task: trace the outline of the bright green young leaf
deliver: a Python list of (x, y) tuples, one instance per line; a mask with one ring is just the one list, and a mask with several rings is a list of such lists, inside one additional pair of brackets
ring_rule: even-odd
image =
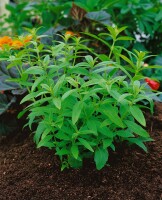
[(134, 40), (134, 38), (126, 36), (122, 36), (124, 37), (118, 37), (117, 40), (123, 40), (127, 41), (130, 40)]

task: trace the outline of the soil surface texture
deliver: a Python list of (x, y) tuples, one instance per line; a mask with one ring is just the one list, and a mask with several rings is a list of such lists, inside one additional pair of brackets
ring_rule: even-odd
[(93, 161), (86, 160), (82, 169), (67, 169), (62, 172), (60, 170), (60, 160), (54, 155), (54, 151), (46, 149), (47, 148), (36, 149), (35, 145), (32, 140), (32, 135), (29, 136), (27, 132), (1, 138), (0, 145), (0, 200), (93, 200), (162, 200), (162, 119), (162, 104), (158, 103), (157, 102), (154, 116), (151, 116), (146, 113), (147, 119), (147, 128), (154, 141), (147, 143), (148, 153), (144, 152), (135, 146), (125, 146), (125, 144), (119, 146), (116, 150), (117, 151), (110, 154), (109, 165), (98, 172), (95, 168)]

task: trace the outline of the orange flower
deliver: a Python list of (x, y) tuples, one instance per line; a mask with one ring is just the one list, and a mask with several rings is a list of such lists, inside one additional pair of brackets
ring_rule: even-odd
[(27, 42), (31, 41), (32, 37), (32, 35), (28, 35), (22, 38), (23, 39), (18, 39), (12, 40), (9, 36), (5, 36), (0, 38), (0, 49), (3, 49), (4, 44), (5, 45), (9, 45), (9, 46), (14, 48), (15, 49), (19, 49), (23, 47)]
[(29, 35), (25, 36), (23, 40), (25, 44), (26, 43), (28, 42), (31, 41), (32, 37), (32, 36), (33, 35)]
[(66, 31), (65, 35), (70, 36), (75, 36), (76, 34), (74, 32), (70, 31)]
[(4, 48), (2, 47), (5, 45), (10, 45), (8, 46), (12, 45), (12, 39), (8, 36), (3, 36), (5, 37), (1, 37), (0, 40), (0, 47)]
[(19, 48), (23, 47), (23, 43), (19, 40), (13, 40), (12, 45), (11, 46), (15, 49), (21, 49)]

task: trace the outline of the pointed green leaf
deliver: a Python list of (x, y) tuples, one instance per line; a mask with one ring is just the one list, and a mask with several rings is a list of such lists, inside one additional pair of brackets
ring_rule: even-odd
[(142, 111), (141, 110), (138, 106), (131, 106), (130, 109), (130, 111), (133, 116), (141, 125), (146, 126), (146, 121)]
[(83, 146), (92, 152), (94, 152), (94, 151), (91, 146), (86, 140), (82, 138), (78, 138), (78, 139)]
[(134, 135), (128, 130), (120, 130), (115, 132), (117, 136), (119, 136), (125, 138), (130, 137), (134, 137)]
[(130, 130), (138, 135), (142, 136), (143, 137), (149, 137), (149, 135), (147, 131), (145, 130), (140, 126), (134, 122), (133, 121), (125, 120), (124, 121), (125, 123)]
[(107, 149), (105, 149), (101, 147), (97, 149), (96, 149), (94, 157), (94, 160), (96, 164), (96, 168), (99, 170), (103, 168), (107, 162), (108, 160), (108, 153)]
[(72, 144), (71, 151), (71, 152), (75, 159), (79, 158), (78, 157), (79, 152), (78, 147), (75, 143), (73, 146)]
[(76, 90), (78, 89), (73, 89), (71, 90), (70, 90), (64, 93), (61, 99), (62, 99), (62, 102), (64, 100), (72, 94), (78, 91)]
[(148, 152), (147, 149), (147, 148), (143, 142), (144, 141), (139, 140), (141, 139), (135, 138), (130, 138), (128, 141), (137, 145), (141, 148), (146, 152)]
[(57, 94), (57, 93), (63, 84), (65, 79), (65, 75), (62, 75), (58, 80), (53, 89), (54, 93)]
[(113, 106), (109, 104), (107, 106), (106, 104), (104, 111), (103, 109), (104, 114), (108, 116), (111, 121), (120, 127), (124, 128), (124, 125), (121, 119), (118, 115), (118, 113), (116, 107)]
[(112, 143), (112, 139), (108, 138), (109, 139), (103, 139), (103, 149), (107, 149), (107, 147), (109, 147)]
[(52, 139), (53, 135), (49, 135), (44, 138), (45, 139), (40, 140), (40, 141), (37, 146), (37, 148), (39, 148), (43, 146), (46, 147), (51, 148), (55, 146), (53, 142), (49, 141)]
[(54, 106), (55, 105), (60, 111), (61, 107), (61, 99), (56, 97), (53, 99)]
[(20, 104), (24, 103), (25, 102), (30, 100), (30, 101), (34, 100), (32, 99), (38, 96), (37, 95), (41, 92), (35, 92), (31, 93), (27, 95), (21, 100)]
[(80, 101), (76, 103), (73, 108), (72, 113), (72, 123), (75, 124), (78, 120), (80, 116), (83, 106), (83, 102)]
[(45, 73), (45, 72), (41, 67), (35, 66), (36, 67), (31, 67), (26, 70), (25, 73), (28, 74), (36, 74), (41, 75)]
[(134, 69), (136, 68), (134, 64), (130, 59), (125, 56), (121, 54), (119, 56), (124, 60), (130, 64)]

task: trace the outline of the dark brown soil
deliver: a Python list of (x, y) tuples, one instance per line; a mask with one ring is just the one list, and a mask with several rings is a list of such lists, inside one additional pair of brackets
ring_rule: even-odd
[(40, 149), (36, 149), (31, 137), (24, 137), (24, 135), (18, 135), (13, 138), (4, 138), (1, 140), (0, 153), (0, 159), (1, 163), (0, 170), (0, 200), (80, 200), (99, 200), (158, 200), (162, 199), (161, 193), (162, 191), (162, 140), (162, 104), (156, 104), (156, 116), (148, 118), (148, 128), (151, 135), (155, 141), (147, 144), (149, 153), (145, 153), (137, 147), (129, 147), (123, 148), (119, 147), (117, 151), (110, 156), (110, 165), (99, 171), (96, 170), (93, 162), (86, 161), (82, 169), (71, 169), (61, 172), (58, 158), (55, 156), (53, 151), (44, 148)]

